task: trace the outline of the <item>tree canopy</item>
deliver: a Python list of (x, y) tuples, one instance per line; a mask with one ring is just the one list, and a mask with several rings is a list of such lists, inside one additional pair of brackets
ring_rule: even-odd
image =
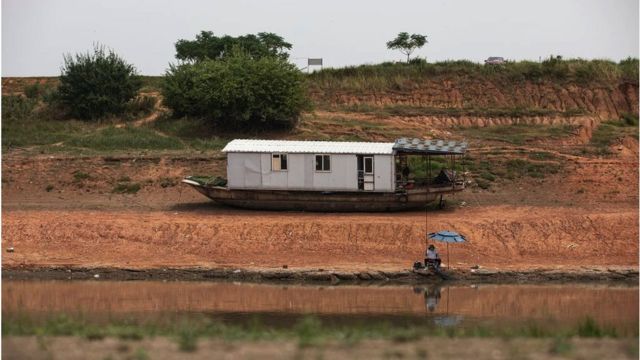
[(120, 57), (113, 51), (97, 44), (92, 52), (82, 53), (74, 55), (65, 55), (58, 89), (59, 99), (61, 103), (67, 106), (71, 115), (83, 119), (96, 119), (108, 114), (118, 115), (124, 112), (127, 102), (136, 96), (141, 85), (141, 80), (133, 66)]
[(233, 48), (240, 48), (252, 58), (257, 59), (268, 56), (277, 57), (284, 60), (288, 59), (288, 54), (286, 51), (291, 49), (292, 45), (275, 33), (263, 32), (235, 37), (227, 35), (217, 37), (210, 31), (201, 31), (201, 33), (196, 35), (196, 40), (178, 40), (175, 45), (176, 51), (176, 58), (180, 60), (191, 61), (202, 61), (206, 59), (217, 60), (228, 56)]
[(188, 116), (207, 119), (216, 129), (244, 131), (275, 129), (290, 129), (296, 124), (302, 110), (306, 109), (309, 105), (302, 73), (292, 64), (278, 57), (267, 56), (256, 59), (242, 49), (236, 47), (230, 50), (223, 58), (218, 60), (206, 59), (202, 61), (172, 65), (166, 74), (162, 91), (165, 104), (174, 111), (174, 116)]
[(386, 43), (388, 49), (394, 50), (398, 50), (407, 56), (407, 63), (410, 59), (410, 56), (414, 50), (423, 46), (428, 42), (426, 35), (414, 34), (409, 35), (407, 32), (400, 32), (396, 38)]

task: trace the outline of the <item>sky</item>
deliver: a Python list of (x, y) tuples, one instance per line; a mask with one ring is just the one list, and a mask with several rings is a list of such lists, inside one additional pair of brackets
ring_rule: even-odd
[(500, 56), (514, 60), (538, 60), (552, 54), (570, 58), (604, 58), (618, 61), (630, 56), (639, 57), (639, 0), (445, 0), (405, 1), (401, 0), (335, 1), (274, 0), (270, 1), (160, 0), (2, 0), (2, 76), (59, 76), (64, 54), (89, 51), (96, 42), (110, 47), (135, 66), (141, 75), (159, 75), (164, 73), (170, 63), (176, 62), (174, 43), (180, 39), (194, 39), (196, 34), (203, 30), (213, 31), (215, 35), (241, 35), (260, 32), (275, 32), (293, 44), (289, 60), (303, 68), (307, 58), (323, 58), (325, 68), (403, 60), (404, 54), (386, 49), (386, 43), (402, 31), (427, 35), (429, 43), (413, 54), (431, 61), (466, 59), (479, 62), (490, 56)]

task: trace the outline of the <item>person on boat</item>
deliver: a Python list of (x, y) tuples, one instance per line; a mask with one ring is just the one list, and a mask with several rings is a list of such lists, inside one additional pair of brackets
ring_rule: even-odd
[(425, 267), (428, 267), (428, 264), (433, 264), (435, 265), (435, 269), (438, 270), (439, 269), (441, 264), (441, 260), (437, 251), (434, 245), (432, 243), (428, 248), (425, 255)]

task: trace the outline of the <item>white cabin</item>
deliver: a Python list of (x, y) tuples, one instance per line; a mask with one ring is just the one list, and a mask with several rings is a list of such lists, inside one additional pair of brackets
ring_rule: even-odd
[(227, 185), (229, 189), (262, 189), (316, 191), (356, 191), (395, 192), (395, 174), (394, 143), (310, 141), (258, 140), (232, 140), (222, 151), (227, 153)]

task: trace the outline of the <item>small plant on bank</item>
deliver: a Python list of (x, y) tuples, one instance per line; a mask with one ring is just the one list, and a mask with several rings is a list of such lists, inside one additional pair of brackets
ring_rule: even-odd
[(317, 318), (310, 316), (305, 316), (295, 327), (295, 331), (298, 337), (300, 347), (305, 347), (317, 344), (319, 338), (322, 333), (322, 326), (321, 322)]
[(174, 180), (174, 179), (166, 177), (162, 177), (159, 182), (161, 187), (163, 188), (172, 187), (176, 185), (177, 185), (177, 181)]
[(490, 182), (481, 178), (476, 178), (475, 180), (478, 187), (485, 190), (490, 188), (491, 184)]
[(133, 65), (129, 64), (112, 50), (107, 50), (104, 46), (96, 45), (92, 52), (73, 55), (65, 55), (58, 90), (60, 102), (67, 107), (71, 116), (83, 119), (97, 119), (107, 115), (118, 115), (124, 112), (128, 102), (136, 96), (141, 85), (141, 81)]
[(177, 341), (178, 342), (179, 350), (185, 352), (194, 352), (197, 348), (198, 335), (194, 330), (187, 326), (184, 326), (179, 329)]
[(113, 193), (126, 194), (135, 194), (141, 189), (141, 185), (138, 183), (118, 182), (112, 191)]
[(133, 355), (133, 359), (136, 360), (149, 360), (150, 358), (147, 352), (144, 348), (138, 348)]
[(73, 173), (74, 181), (76, 182), (80, 182), (84, 180), (90, 179), (90, 175), (88, 173), (78, 170)]
[(561, 355), (565, 356), (569, 354), (573, 350), (573, 346), (568, 340), (564, 338), (558, 337), (559, 338), (555, 338), (553, 342), (549, 351), (552, 354)]

